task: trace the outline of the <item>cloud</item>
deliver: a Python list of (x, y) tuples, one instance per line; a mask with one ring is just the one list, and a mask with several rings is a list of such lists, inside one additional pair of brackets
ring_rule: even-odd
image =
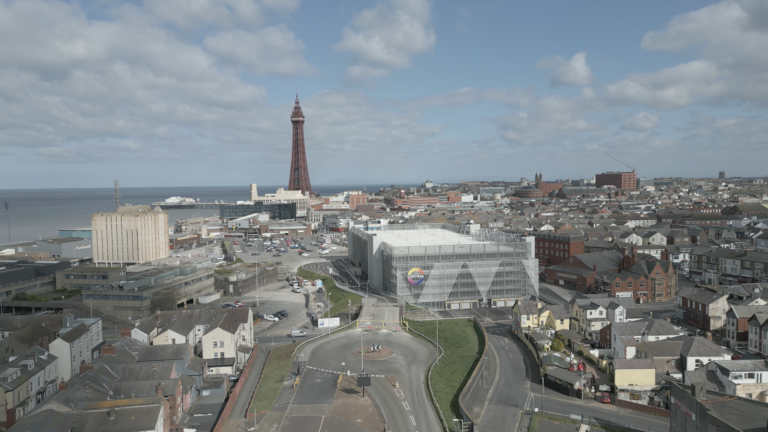
[(626, 130), (637, 131), (646, 131), (652, 129), (657, 125), (659, 120), (659, 116), (657, 115), (650, 114), (646, 112), (641, 112), (636, 115), (631, 117), (622, 124), (622, 128)]
[[(144, 0), (144, 5), (147, 10), (160, 19), (184, 30), (196, 30), (209, 25), (214, 25), (224, 27), (231, 27), (243, 25), (249, 26), (260, 25), (264, 20), (266, 14), (260, 1), (251, 0)], [(269, 6), (275, 1), (268, 1)], [(297, 2), (288, 1), (289, 5)]]
[(728, 0), (674, 17), (664, 30), (649, 31), (640, 42), (645, 50), (679, 52), (692, 49), (701, 58), (657, 71), (643, 74), (633, 74), (606, 87), (608, 99), (617, 104), (626, 105), (637, 104), (660, 109), (676, 109), (698, 104), (721, 105), (735, 101), (744, 102), (761, 107), (768, 107), (768, 76), (764, 73), (768, 68), (768, 15), (768, 3), (762, 1), (742, 0)]
[(427, 106), (451, 106), (468, 105), (483, 102), (495, 102), (507, 105), (514, 105), (520, 107), (527, 107), (535, 97), (533, 93), (530, 89), (518, 88), (493, 88), (481, 89), (473, 87), (468, 87), (444, 94), (431, 96), (414, 100), (400, 105), (409, 109), (421, 109)]
[(562, 57), (558, 56), (553, 56), (545, 58), (538, 62), (537, 67), (541, 69), (555, 69), (555, 72), (551, 75), (549, 79), (551, 87), (566, 86), (588, 86), (593, 80), (591, 69), (586, 62), (586, 52), (580, 52), (572, 56), (571, 60), (566, 60)]
[(347, 70), (347, 79), (353, 82), (359, 82), (387, 76), (392, 70), (411, 68), (413, 58), (430, 50), (436, 43), (435, 31), (430, 27), (431, 15), (431, 4), (426, 0), (385, 0), (372, 9), (366, 9), (355, 16), (349, 26), (345, 27), (342, 32), (342, 40), (335, 45), (335, 49), (349, 54), (350, 65)]
[(223, 63), (239, 68), (243, 68), (258, 74), (274, 74), (286, 76), (293, 75), (308, 75), (314, 72), (315, 68), (306, 63), (302, 55), (304, 48), (304, 43), (295, 37), (295, 34), (283, 25), (279, 25), (258, 30), (254, 32), (247, 32), (242, 30), (224, 31), (206, 37), (203, 42), (203, 46)]

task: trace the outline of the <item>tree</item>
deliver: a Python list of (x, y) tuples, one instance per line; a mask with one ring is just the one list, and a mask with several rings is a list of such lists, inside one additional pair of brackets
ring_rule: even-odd
[(12, 297), (12, 301), (29, 301), (29, 297), (27, 293), (22, 292), (16, 294)]
[(152, 298), (151, 303), (151, 310), (154, 311), (160, 310), (161, 311), (167, 310), (171, 310), (175, 309), (176, 305), (176, 300), (174, 294), (170, 289), (164, 292), (158, 293)]
[(551, 349), (554, 351), (559, 352), (563, 350), (564, 346), (564, 344), (558, 339), (554, 339), (551, 345)]

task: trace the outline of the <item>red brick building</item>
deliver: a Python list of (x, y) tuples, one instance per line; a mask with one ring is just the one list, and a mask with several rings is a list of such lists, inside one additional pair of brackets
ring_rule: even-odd
[(540, 265), (555, 265), (572, 256), (584, 253), (584, 244), (586, 237), (579, 235), (560, 234), (545, 232), (538, 232), (534, 234), (536, 238), (535, 243), (535, 253)]
[(596, 186), (598, 188), (605, 186), (614, 186), (623, 189), (636, 190), (637, 182), (635, 172), (608, 172), (606, 173), (598, 174), (595, 176)]

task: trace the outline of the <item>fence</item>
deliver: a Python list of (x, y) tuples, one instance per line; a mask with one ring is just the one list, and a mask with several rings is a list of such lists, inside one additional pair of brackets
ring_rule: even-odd
[[(475, 323), (481, 330), (484, 340), (484, 346), (482, 354), (473, 372), (459, 396), (459, 407), (463, 417), (474, 425), (478, 425), (487, 403), (492, 387), (487, 386), (487, 376), (489, 365), (494, 375), (495, 371), (498, 366), (495, 357), (489, 360), (489, 347), (487, 334), (485, 329), (479, 321), (477, 317), (474, 317)], [(481, 386), (477, 386), (480, 381), (484, 382)]]
[(229, 418), (238, 396), (248, 377), (257, 356), (258, 350), (258, 345), (256, 344), (247, 363), (246, 364), (240, 377), (231, 390), (224, 408), (219, 417), (213, 430), (213, 432), (221, 432), (223, 429), (225, 424)]

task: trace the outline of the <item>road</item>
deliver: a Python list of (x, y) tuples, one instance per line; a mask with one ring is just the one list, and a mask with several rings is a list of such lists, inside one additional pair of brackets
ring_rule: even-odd
[[(345, 332), (339, 337), (315, 345), (310, 352), (304, 351), (308, 357), (305, 373), (302, 379), (302, 385), (310, 384), (302, 390), (309, 392), (304, 398), (311, 398), (314, 403), (327, 403), (329, 391), (333, 390), (332, 382), (343, 371), (358, 375), (364, 367), (365, 372), (372, 375), (372, 390), (393, 431), (440, 431), (439, 421), (427, 397), (424, 382), (425, 374), (429, 366), (435, 359), (435, 352), (432, 345), (423, 340), (404, 333), (358, 331), (360, 332)], [(382, 360), (363, 362), (352, 353), (363, 346), (368, 347), (375, 343), (390, 348), (396, 353), (392, 357)], [(397, 389), (385, 376), (392, 376), (398, 384)]]
[(517, 423), (521, 411), (526, 407), (526, 403), (530, 398), (528, 389), (530, 382), (527, 378), (526, 358), (522, 354), (519, 348), (515, 346), (515, 342), (508, 337), (508, 325), (490, 323), (484, 324), (492, 351), (489, 355), (495, 355), (498, 360), (499, 374), (485, 410), (481, 418), (479, 429), (484, 432), (496, 432), (509, 431), (511, 426)]

